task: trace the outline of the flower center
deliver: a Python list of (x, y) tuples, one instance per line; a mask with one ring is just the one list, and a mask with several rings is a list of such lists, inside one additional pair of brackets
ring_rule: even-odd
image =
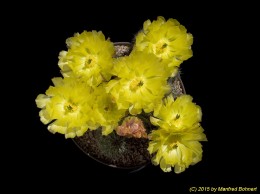
[(168, 140), (169, 144), (172, 149), (176, 149), (178, 146), (178, 141), (180, 140), (181, 136), (178, 134), (173, 134), (175, 135), (171, 135)]
[(105, 105), (103, 109), (105, 110), (103, 111), (109, 112), (113, 110), (113, 104), (112, 103), (109, 103), (105, 104)]
[(142, 87), (144, 83), (143, 82), (140, 78), (135, 78), (135, 79), (131, 81), (130, 85), (130, 89), (131, 91), (135, 91), (141, 87)]
[(83, 70), (84, 68), (84, 70), (88, 68), (92, 68), (94, 65), (95, 67), (95, 65), (97, 62), (97, 60), (95, 56), (91, 55), (87, 57), (86, 58), (84, 64)]
[(178, 114), (176, 114), (176, 116), (174, 120), (176, 121), (176, 120), (180, 118), (180, 115)]
[(64, 107), (65, 111), (65, 114), (69, 113), (73, 113), (73, 112), (77, 111), (78, 107), (75, 103), (67, 102), (68, 103), (65, 103)]
[(166, 51), (168, 44), (163, 41), (159, 41), (159, 42), (155, 44), (154, 51), (156, 55), (158, 55), (162, 54)]

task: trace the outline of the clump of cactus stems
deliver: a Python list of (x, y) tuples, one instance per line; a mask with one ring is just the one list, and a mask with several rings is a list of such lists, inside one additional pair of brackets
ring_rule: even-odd
[(171, 18), (167, 20), (160, 15), (155, 21), (148, 20), (144, 22), (142, 30), (138, 32), (133, 43), (133, 48), (129, 51), (126, 46), (118, 52), (118, 57), (115, 57), (115, 45), (100, 31), (86, 31), (78, 33), (66, 40), (68, 50), (60, 52), (58, 64), (61, 70), (63, 77), (52, 78), (53, 84), (44, 94), (39, 94), (36, 99), (37, 107), (41, 109), (39, 115), (41, 121), (45, 124), (49, 124), (48, 128), (49, 132), (64, 134), (66, 139), (83, 136), (88, 131), (102, 128), (102, 134), (107, 136), (115, 130), (119, 136), (134, 138), (145, 138), (149, 143), (147, 150), (152, 157), (153, 165), (159, 165), (164, 172), (170, 172), (173, 166), (175, 173), (180, 173), (190, 166), (202, 160), (202, 146), (200, 141), (208, 141), (200, 124), (202, 117), (201, 108), (193, 102), (192, 96), (184, 94), (175, 98), (174, 94), (178, 94), (179, 87), (174, 88), (171, 82), (176, 76), (182, 63), (193, 55), (191, 47), (193, 43), (193, 36), (175, 19)]

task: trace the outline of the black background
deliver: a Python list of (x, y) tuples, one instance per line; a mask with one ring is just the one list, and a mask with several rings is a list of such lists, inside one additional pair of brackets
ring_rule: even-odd
[[(83, 7), (77, 4), (58, 11), (58, 8), (45, 7), (47, 9), (34, 9), (25, 20), (30, 22), (29, 28), (30, 48), (28, 52), (34, 56), (30, 61), (31, 65), (31, 113), (32, 117), (30, 131), (26, 134), (25, 151), (19, 158), (23, 170), (21, 174), (27, 174), (30, 181), (35, 180), (42, 186), (56, 185), (58, 187), (85, 187), (99, 189), (107, 182), (112, 182), (107, 188), (116, 191), (119, 185), (133, 190), (143, 188), (149, 190), (155, 187), (164, 190), (188, 192), (190, 187), (194, 186), (211, 187), (257, 187), (258, 163), (256, 157), (259, 153), (257, 149), (256, 133), (255, 118), (248, 108), (254, 106), (255, 99), (250, 97), (252, 80), (247, 79), (246, 75), (249, 62), (246, 52), (245, 39), (248, 25), (247, 21), (238, 9), (231, 13), (229, 9), (216, 8), (212, 5), (201, 11), (195, 9), (191, 12), (182, 7), (176, 8), (159, 7), (153, 10), (146, 8), (137, 11), (136, 7), (129, 9), (125, 6), (118, 9), (109, 10), (105, 13), (96, 7)], [(44, 93), (51, 83), (51, 78), (61, 75), (57, 64), (59, 51), (66, 50), (65, 40), (76, 32), (80, 33), (84, 30), (101, 30), (112, 42), (123, 41), (132, 41), (135, 35), (142, 27), (143, 22), (148, 19), (154, 20), (160, 15), (169, 18), (176, 18), (194, 37), (193, 48), (193, 57), (184, 62), (181, 66), (181, 77), (187, 93), (193, 96), (195, 102), (201, 106), (203, 113), (202, 124), (209, 142), (203, 142), (203, 159), (197, 165), (191, 166), (184, 172), (180, 174), (162, 172), (159, 167), (150, 165), (134, 174), (127, 171), (114, 169), (100, 164), (86, 156), (70, 139), (66, 140), (62, 135), (49, 133), (46, 126), (40, 122), (38, 114), (40, 110), (36, 107), (35, 99), (39, 93)], [(95, 186), (91, 183), (97, 183), (100, 187)]]

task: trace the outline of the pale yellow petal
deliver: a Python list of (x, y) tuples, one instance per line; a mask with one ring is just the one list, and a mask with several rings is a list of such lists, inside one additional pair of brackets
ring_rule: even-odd
[(52, 83), (53, 81), (54, 86), (62, 86), (63, 84), (63, 79), (60, 77), (54, 77), (56, 78), (52, 78)]
[(180, 165), (178, 164), (174, 166), (174, 171), (177, 175), (178, 174), (185, 171), (185, 169), (186, 169), (184, 165)]
[(69, 132), (71, 133), (66, 133), (65, 136), (66, 140), (68, 138), (73, 138), (77, 135), (76, 134), (75, 132)]
[(165, 172), (171, 172), (171, 165), (167, 164), (163, 158), (160, 162), (160, 168)]
[(35, 102), (36, 100), (36, 104), (38, 108), (44, 108), (46, 105), (50, 100), (51, 99), (47, 96), (43, 94), (39, 94), (36, 99)]
[(51, 118), (47, 111), (44, 109), (39, 112), (40, 119), (42, 123), (47, 124), (53, 120), (53, 118)]
[(67, 127), (63, 126), (57, 125), (57, 121), (56, 121), (52, 123), (48, 126), (48, 130), (53, 133), (59, 132), (57, 133), (65, 134), (67, 130)]
[(104, 126), (106, 127), (102, 127), (102, 135), (105, 135), (106, 136), (113, 132), (114, 128), (113, 126)]

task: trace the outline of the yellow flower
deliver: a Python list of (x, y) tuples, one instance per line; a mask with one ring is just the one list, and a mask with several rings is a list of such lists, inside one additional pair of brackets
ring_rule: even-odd
[(170, 70), (174, 73), (176, 73), (176, 70), (183, 61), (186, 60), (192, 56), (191, 46), (193, 42), (193, 38), (191, 34), (187, 32), (186, 28), (180, 24), (177, 20), (171, 18), (166, 21), (164, 17), (159, 16), (156, 21), (151, 22), (150, 20), (145, 21), (143, 26), (143, 30), (138, 33), (136, 37), (136, 42), (133, 50), (142, 51), (155, 54), (159, 58), (163, 60), (167, 63)]
[(94, 107), (93, 108), (98, 111), (97, 112), (98, 118), (97, 118), (99, 122), (102, 127), (102, 133), (103, 135), (107, 135), (111, 133), (118, 125), (118, 123), (123, 116), (125, 115), (126, 111), (124, 110), (118, 110), (117, 104), (114, 102), (112, 96), (109, 94), (107, 94), (103, 84), (96, 89), (95, 94), (97, 97), (96, 101), (95, 99)]
[(101, 31), (95, 31), (89, 32), (85, 31), (81, 33), (82, 34), (77, 33), (66, 41), (68, 47), (68, 51), (64, 51), (60, 52), (58, 64), (62, 71), (63, 77), (70, 77), (74, 76), (86, 81), (90, 86), (95, 86), (99, 85), (103, 81), (108, 81), (111, 77), (110, 71), (111, 71), (113, 64), (112, 58), (114, 53), (114, 46), (110, 41), (105, 39), (105, 37)]
[(76, 136), (81, 136), (89, 129), (96, 129), (98, 126), (93, 117), (96, 115), (91, 106), (93, 104), (94, 98), (92, 94), (93, 93), (93, 89), (83, 83), (71, 78), (53, 78), (54, 87), (50, 86), (45, 95), (41, 94), (37, 96), (36, 101), (37, 107), (42, 109), (39, 114), (41, 121), (45, 124), (55, 121), (48, 125), (48, 130), (53, 133), (57, 132), (65, 135), (66, 138), (72, 138)]
[(174, 98), (170, 95), (159, 105), (155, 109), (154, 113), (154, 117), (150, 118), (152, 124), (160, 127), (156, 130), (153, 130), (149, 137), (150, 139), (148, 150), (151, 154), (155, 154), (151, 161), (156, 165), (160, 165), (161, 169), (165, 172), (170, 172), (173, 166), (175, 173), (180, 173), (182, 172), (191, 165), (198, 163), (202, 158), (202, 146), (199, 141), (207, 141), (203, 128), (200, 126), (199, 121), (201, 121), (201, 111), (199, 107), (192, 102), (192, 97), (187, 95), (180, 96), (174, 102)]
[(184, 132), (170, 132), (167, 130), (160, 128), (151, 132), (150, 137), (151, 140), (149, 144), (148, 150), (151, 154), (156, 153), (152, 159), (154, 165), (160, 165), (161, 169), (165, 172), (171, 172), (171, 167), (175, 167), (174, 168), (175, 173), (180, 173), (182, 172), (191, 165), (198, 163), (202, 158), (202, 144), (198, 141), (206, 141), (206, 137), (203, 133), (203, 129), (199, 125), (195, 125), (194, 127), (189, 129)]
[(155, 116), (150, 118), (150, 119), (153, 125), (160, 126), (161, 128), (174, 130), (177, 131), (182, 131), (193, 126), (195, 124), (201, 121), (202, 114), (201, 109), (199, 106), (192, 102), (192, 97), (189, 95), (183, 95), (179, 97), (175, 100), (174, 99), (172, 95), (170, 95), (166, 98), (165, 98), (163, 102), (157, 105), (154, 109), (154, 113), (152, 114)]
[(170, 91), (170, 87), (167, 83), (168, 73), (164, 67), (161, 63), (158, 58), (153, 55), (139, 52), (135, 52), (128, 56), (121, 59), (115, 64), (113, 72), (116, 74), (117, 78), (110, 81), (107, 85), (106, 89), (113, 97), (118, 106), (119, 109), (129, 109), (129, 112), (134, 115), (141, 113), (142, 109), (146, 112), (151, 112), (153, 109), (155, 104), (159, 102), (163, 97), (166, 93)]

